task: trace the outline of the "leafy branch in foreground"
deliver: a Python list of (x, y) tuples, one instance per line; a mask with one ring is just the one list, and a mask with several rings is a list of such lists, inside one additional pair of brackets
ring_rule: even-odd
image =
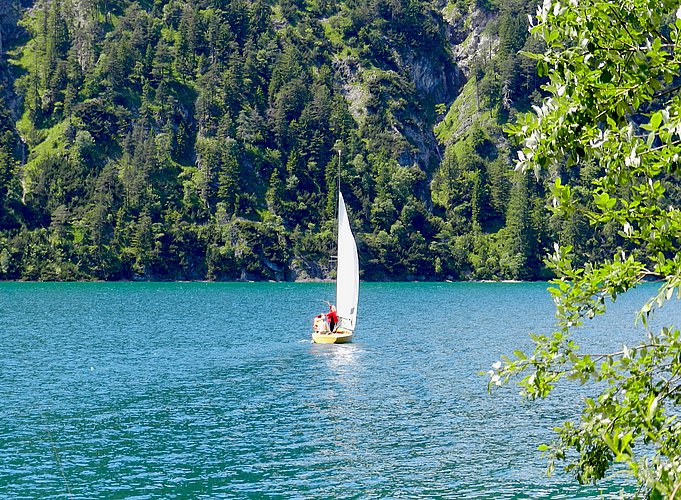
[[(557, 243), (547, 263), (557, 274), (550, 291), (556, 305), (557, 329), (550, 335), (533, 335), (534, 352), (528, 355), (520, 351), (495, 363), (490, 371), (490, 388), (518, 379), (524, 395), (531, 399), (546, 397), (560, 380), (592, 385), (597, 397), (585, 398), (579, 423), (568, 421), (558, 428), (554, 443), (539, 447), (549, 456), (551, 471), (556, 461), (562, 461), (582, 484), (604, 478), (613, 464), (620, 461), (637, 480), (643, 493), (651, 497), (681, 498), (681, 423), (677, 417), (681, 408), (681, 335), (678, 329), (666, 325), (657, 334), (648, 328), (651, 315), (681, 291), (681, 212), (677, 206), (681, 193), (678, 175), (681, 164), (681, 97), (677, 94), (681, 64), (681, 7), (674, 1), (635, 0), (618, 4), (597, 0), (561, 2), (545, 0), (530, 31), (547, 43), (546, 53), (532, 55), (538, 62), (539, 73), (549, 77), (545, 102), (523, 117), (509, 130), (523, 142), (516, 168), (552, 177), (553, 210), (559, 218), (574, 209), (572, 188), (563, 182), (569, 170), (595, 164), (601, 173), (592, 184), (593, 203), (585, 214), (594, 226), (615, 225), (626, 244), (608, 259), (576, 267), (571, 247)], [(607, 304), (642, 282), (652, 278), (661, 281), (656, 294), (642, 305), (637, 316), (643, 328), (639, 344), (614, 346), (611, 353), (582, 353), (573, 336), (586, 319), (605, 313)]]

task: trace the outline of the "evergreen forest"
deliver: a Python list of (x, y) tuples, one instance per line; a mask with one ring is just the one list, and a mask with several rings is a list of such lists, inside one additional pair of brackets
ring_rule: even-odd
[(537, 3), (519, 0), (37, 0), (0, 0), (0, 279), (9, 280), (300, 280), (332, 277), (338, 173), (359, 249), (363, 280), (531, 280), (551, 277), (543, 258), (554, 241), (574, 247), (578, 259), (594, 262), (623, 244), (617, 227), (596, 230), (579, 208), (563, 217), (549, 211), (555, 182), (571, 183), (573, 198), (586, 207), (594, 203), (591, 182), (601, 174), (598, 165), (565, 166), (539, 176), (514, 170), (518, 147), (509, 138), (506, 127), (542, 100), (546, 71), (524, 53), (541, 53), (545, 47), (528, 33), (528, 16), (535, 13)]

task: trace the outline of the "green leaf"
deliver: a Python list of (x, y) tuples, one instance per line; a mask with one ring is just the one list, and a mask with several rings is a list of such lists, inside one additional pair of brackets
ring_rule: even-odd
[(662, 114), (659, 110), (652, 115), (652, 116), (650, 120), (650, 124), (653, 129), (658, 129), (662, 121)]
[(515, 350), (514, 352), (513, 350), (514, 355), (520, 360), (524, 360), (528, 358), (527, 357), (525, 353), (523, 351), (519, 350)]
[(650, 422), (655, 416), (657, 412), (659, 404), (659, 396), (654, 396), (650, 401), (648, 405), (648, 408), (646, 418)]

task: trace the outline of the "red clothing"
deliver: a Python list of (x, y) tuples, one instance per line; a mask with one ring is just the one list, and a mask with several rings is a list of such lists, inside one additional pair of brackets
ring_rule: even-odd
[(334, 324), (338, 323), (338, 318), (337, 313), (336, 311), (331, 309), (327, 314), (327, 317), (330, 323)]

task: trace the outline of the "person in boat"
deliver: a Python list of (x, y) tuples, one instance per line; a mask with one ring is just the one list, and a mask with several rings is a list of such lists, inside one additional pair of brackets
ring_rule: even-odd
[(326, 315), (323, 313), (316, 316), (313, 321), (313, 330), (316, 332), (321, 332), (319, 333), (326, 331), (327, 327), (327, 322)]
[(338, 318), (335, 305), (329, 304), (329, 311), (326, 315), (327, 319), (329, 323), (329, 328), (331, 332), (335, 332), (335, 329), (338, 323)]

